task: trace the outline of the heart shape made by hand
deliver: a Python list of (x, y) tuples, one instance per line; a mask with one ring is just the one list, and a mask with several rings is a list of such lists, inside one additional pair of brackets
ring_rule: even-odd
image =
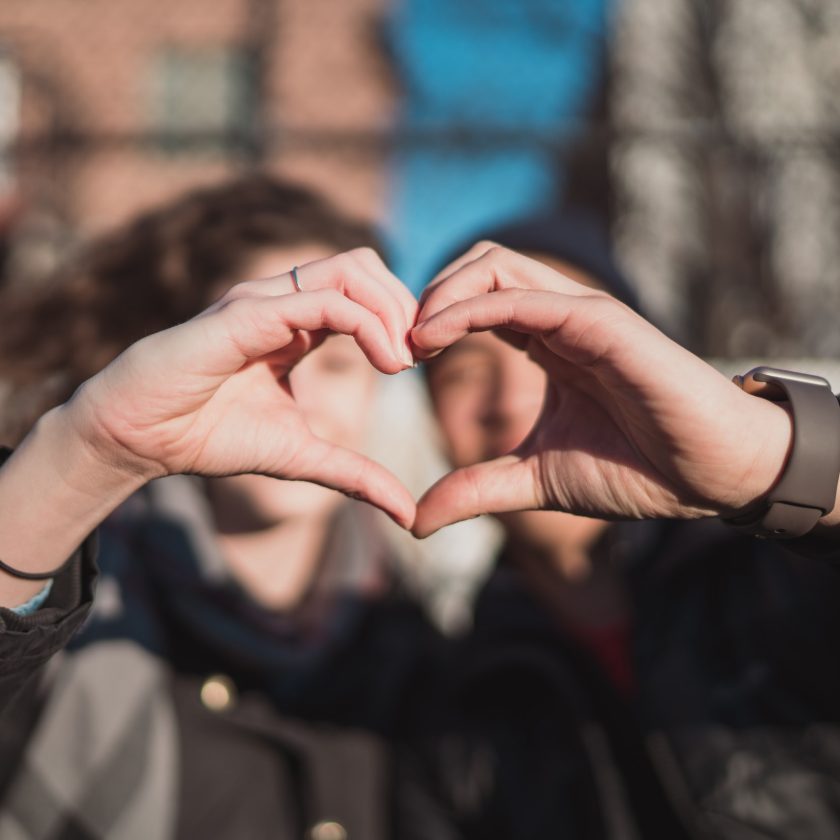
[[(420, 538), (451, 522), (480, 514), (538, 508), (602, 517), (694, 517), (738, 510), (768, 491), (783, 465), (791, 432), (789, 417), (781, 407), (749, 396), (610, 295), (584, 286), (536, 261), (487, 243), (480, 243), (436, 277), (418, 302), (372, 251), (362, 250), (308, 264), (297, 270), (297, 285), (290, 274), (240, 284), (193, 320), (138, 342), (83, 387), (72, 404), (77, 424), (94, 429), (95, 447), (145, 479), (174, 472), (218, 476), (249, 472), (320, 483), (376, 505)], [(312, 434), (289, 386), (289, 370), (330, 332), (351, 335), (375, 368), (391, 375), (432, 357), (477, 331), (494, 331), (541, 366), (547, 375), (542, 409), (530, 434), (513, 451), (495, 459), (453, 470), (415, 502), (404, 486), (381, 465)]]

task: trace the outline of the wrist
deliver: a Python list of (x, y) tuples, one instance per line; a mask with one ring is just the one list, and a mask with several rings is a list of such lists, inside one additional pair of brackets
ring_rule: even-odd
[(108, 423), (103, 420), (100, 402), (93, 390), (96, 378), (85, 383), (68, 402), (54, 409), (41, 419), (53, 422), (58, 430), (58, 437), (71, 441), (80, 453), (84, 453), (87, 467), (111, 481), (138, 489), (143, 485), (166, 474), (161, 465), (139, 456), (121, 443), (109, 429)]
[[(0, 470), (0, 556), (11, 568), (28, 573), (48, 573), (60, 568), (84, 540), (111, 511), (144, 483), (144, 478), (135, 471), (110, 464), (79, 432), (63, 405), (44, 415)], [(23, 581), (0, 571), (0, 604), (10, 606), (21, 603), (43, 586), (43, 582)]]
[(123, 499), (159, 475), (153, 467), (134, 457), (104, 432), (102, 427), (85, 416), (74, 400), (48, 411), (39, 421), (35, 431), (40, 435), (44, 452), (51, 452), (53, 467), (61, 484), (73, 493), (81, 493), (95, 499), (119, 497)]
[(766, 497), (782, 476), (790, 455), (793, 438), (793, 415), (788, 403), (774, 403), (752, 395), (741, 394), (746, 411), (741, 415), (750, 419), (744, 426), (744, 440), (741, 445), (742, 451), (750, 453), (741, 480), (737, 485), (732, 496), (719, 511), (722, 517), (729, 518), (753, 507)]

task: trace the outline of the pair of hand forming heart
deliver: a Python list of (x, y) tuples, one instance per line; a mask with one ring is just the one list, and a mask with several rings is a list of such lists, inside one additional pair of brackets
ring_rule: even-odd
[[(372, 251), (362, 249), (299, 268), (302, 292), (295, 291), (289, 275), (240, 284), (192, 321), (138, 342), (82, 388), (65, 409), (91, 448), (145, 480), (165, 474), (188, 473), (216, 476), (250, 472), (320, 483), (374, 504), (421, 537), (448, 523), (482, 513), (544, 507), (603, 517), (695, 517), (739, 509), (768, 490), (782, 467), (791, 433), (787, 414), (776, 405), (750, 397), (613, 298), (585, 287), (532, 260), (482, 242), (439, 275), (418, 303)], [(495, 461), (455, 471), (438, 482), (416, 503), (398, 480), (379, 464), (313, 436), (296, 405), (286, 377), (293, 366), (330, 331), (352, 335), (375, 368), (391, 375), (450, 346), (471, 331), (494, 329), (528, 353), (549, 374), (544, 408), (530, 436), (515, 452)]]

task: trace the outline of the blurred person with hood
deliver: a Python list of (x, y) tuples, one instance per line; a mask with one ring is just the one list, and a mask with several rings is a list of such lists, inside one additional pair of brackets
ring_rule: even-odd
[[(840, 732), (837, 708), (840, 673), (833, 650), (840, 637), (840, 578), (823, 561), (794, 556), (771, 543), (740, 535), (718, 520), (615, 522), (551, 511), (514, 511), (495, 514), (504, 531), (504, 543), (476, 604), (473, 629), (454, 656), (450, 676), (430, 692), (427, 730), (403, 753), (401, 794), (407, 838), (662, 837), (835, 837), (840, 829)], [(427, 361), (427, 383), (452, 463), (459, 469), (504, 456), (526, 441), (544, 407), (546, 370), (524, 351), (522, 334), (476, 331)], [(638, 310), (637, 296), (614, 264), (596, 216), (570, 212), (528, 219), (489, 233), (483, 251), (496, 242)], [(432, 285), (426, 303), (445, 286), (450, 267)], [(503, 263), (497, 269), (501, 285), (517, 283)]]

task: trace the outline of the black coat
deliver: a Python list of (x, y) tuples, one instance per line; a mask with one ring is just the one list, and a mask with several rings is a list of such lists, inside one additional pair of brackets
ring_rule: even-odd
[[(549, 617), (527, 589), (514, 563), (502, 562), (480, 596), (474, 630), (453, 655), (447, 680), (433, 691), (422, 737), (404, 746), (399, 793), (405, 813), (406, 838), (478, 840), (665, 838), (805, 838), (823, 840), (840, 837), (840, 662), (835, 652), (840, 642), (840, 573), (826, 561), (795, 556), (780, 546), (737, 536), (716, 522), (638, 526), (640, 547), (626, 566), (635, 609), (633, 656), (638, 692), (631, 702), (621, 696), (591, 657)], [(635, 526), (622, 526), (625, 545), (632, 545)]]

